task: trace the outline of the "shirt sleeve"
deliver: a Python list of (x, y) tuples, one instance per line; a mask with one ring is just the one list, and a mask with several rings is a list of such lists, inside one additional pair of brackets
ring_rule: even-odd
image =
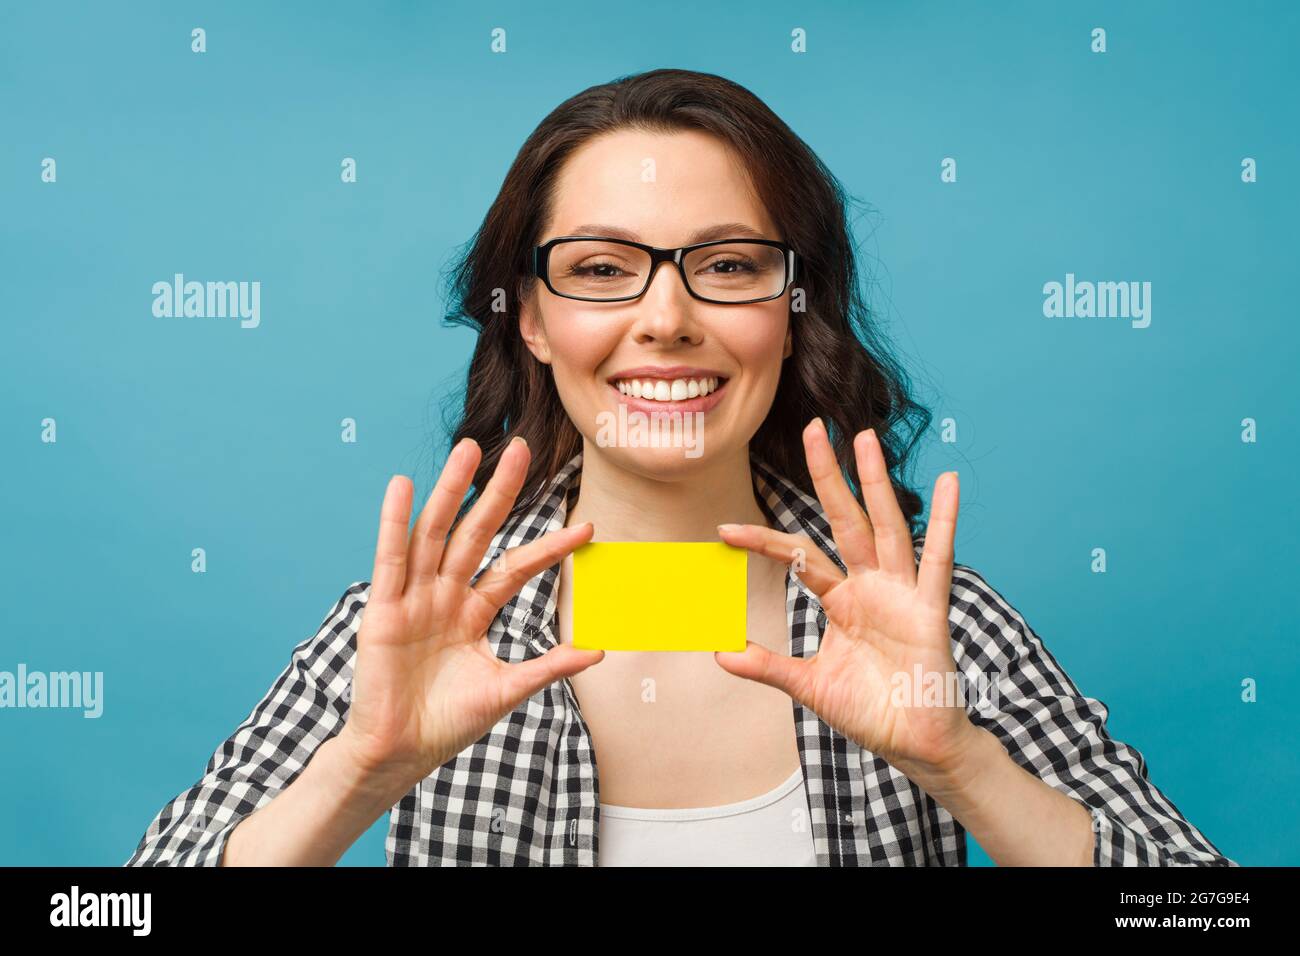
[(356, 582), (344, 591), (315, 634), (296, 646), (287, 665), (251, 713), (211, 755), (202, 778), (159, 810), (125, 866), (219, 866), (229, 835), (242, 820), (290, 784), (305, 767), (318, 747), (341, 730), (347, 717), (355, 638), (369, 593), (369, 582)]
[(1082, 804), (1091, 815), (1095, 841), (1093, 859), (1094, 866), (1237, 866), (1198, 831), (1148, 778), (1145, 759), (1138, 750), (1109, 736), (1106, 726), (1109, 710), (1100, 700), (1084, 696), (1018, 612), (976, 572), (966, 566), (955, 565), (950, 615), (958, 673), (964, 674), (967, 709), (972, 721), (995, 734), (1016, 763)]

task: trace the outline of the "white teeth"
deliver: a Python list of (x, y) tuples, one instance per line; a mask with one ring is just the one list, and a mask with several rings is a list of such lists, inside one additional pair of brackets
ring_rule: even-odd
[(715, 376), (706, 378), (665, 380), (659, 379), (638, 379), (618, 380), (615, 384), (622, 394), (646, 400), (665, 402), (671, 401), (676, 402), (703, 396), (715, 391), (719, 386), (719, 379)]

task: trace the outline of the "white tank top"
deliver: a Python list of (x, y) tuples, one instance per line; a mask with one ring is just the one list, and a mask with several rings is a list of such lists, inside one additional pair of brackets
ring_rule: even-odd
[(740, 802), (705, 808), (652, 809), (600, 804), (598, 866), (817, 866), (801, 765), (784, 783), (768, 793)]

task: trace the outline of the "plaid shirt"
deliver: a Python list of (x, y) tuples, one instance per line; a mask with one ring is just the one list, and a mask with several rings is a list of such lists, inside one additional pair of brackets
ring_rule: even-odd
[[(1089, 809), (1095, 834), (1094, 865), (1232, 865), (1150, 781), (1142, 754), (1107, 735), (1105, 704), (1083, 696), (1017, 611), (968, 566), (954, 566), (950, 611), (952, 646), (958, 672), (972, 682), (993, 674), (995, 709), (966, 702), (972, 721), (994, 733), (1015, 761)], [(386, 851), (389, 865), (596, 865), (599, 799), (592, 739), (567, 678), (543, 689), (500, 720), (486, 735), (421, 781), (391, 809)], [(264, 698), (209, 759), (204, 776), (159, 811), (126, 865), (217, 865), (233, 827), (295, 780), (319, 745), (341, 730), (348, 716), (350, 682), (356, 637), (371, 585), (357, 581), (343, 593), (314, 636), (302, 642)], [(792, 703), (817, 863), (822, 866), (887, 865), (966, 865), (965, 831), (952, 815), (896, 769), (830, 727), (808, 708)], [(558, 564), (535, 577), (502, 609), (486, 636), (497, 656), (512, 663), (539, 656), (554, 646)], [(754, 490), (773, 528), (808, 536), (843, 569), (819, 503), (754, 458)], [(580, 481), (581, 454), (558, 473), (535, 506), (510, 516), (479, 568), (480, 574), (498, 552), (562, 527)], [(826, 619), (816, 597), (790, 572), (786, 602), (791, 656), (814, 656)]]

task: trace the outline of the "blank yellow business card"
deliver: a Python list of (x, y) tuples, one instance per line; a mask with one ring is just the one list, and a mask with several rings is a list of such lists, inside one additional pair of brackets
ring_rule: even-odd
[(670, 542), (596, 542), (579, 547), (573, 554), (573, 646), (582, 649), (645, 651), (745, 651), (746, 639), (747, 550), (722, 543)]

